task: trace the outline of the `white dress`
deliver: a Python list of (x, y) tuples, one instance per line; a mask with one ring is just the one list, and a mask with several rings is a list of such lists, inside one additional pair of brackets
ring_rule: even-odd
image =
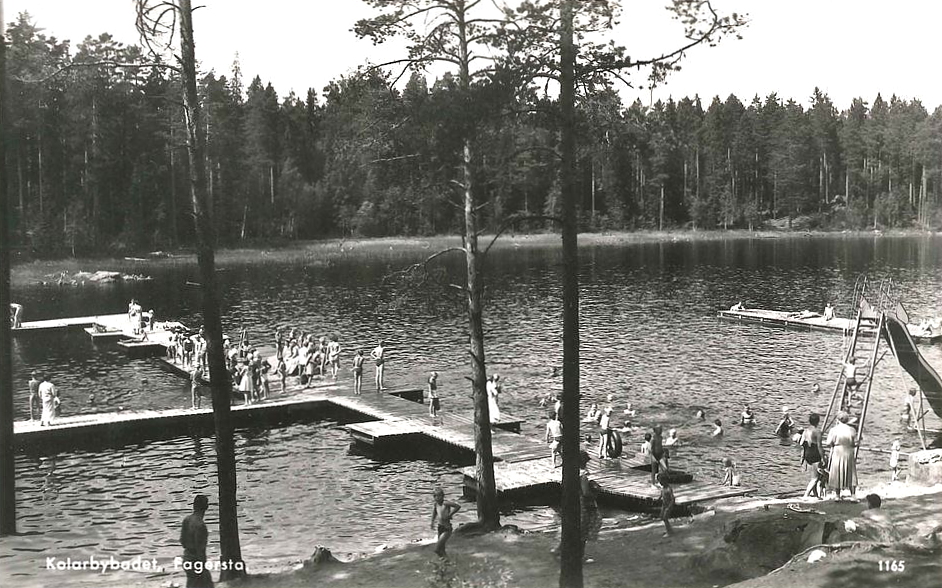
[(490, 423), (499, 422), (501, 417), (500, 412), (498, 396), (498, 391), (496, 385), (493, 381), (488, 381), (486, 385), (489, 411)]

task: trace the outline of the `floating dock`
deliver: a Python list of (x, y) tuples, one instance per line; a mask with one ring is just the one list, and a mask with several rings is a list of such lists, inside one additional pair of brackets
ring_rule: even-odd
[(16, 334), (21, 333), (63, 329), (92, 327), (97, 324), (108, 330), (114, 330), (123, 331), (130, 327), (127, 313), (76, 317), (21, 322), (18, 327), (12, 328), (12, 333)]
[(826, 321), (820, 314), (807, 311), (799, 312), (789, 312), (759, 309), (746, 309), (737, 311), (731, 310), (721, 310), (718, 314), (719, 318), (741, 322), (758, 324), (803, 330), (831, 331), (840, 332), (845, 335), (850, 333), (854, 330), (856, 322), (850, 319), (836, 317)]

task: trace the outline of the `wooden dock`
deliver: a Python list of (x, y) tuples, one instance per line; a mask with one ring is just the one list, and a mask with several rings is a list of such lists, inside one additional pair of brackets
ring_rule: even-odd
[[(660, 503), (660, 489), (650, 484), (650, 472), (633, 467), (629, 459), (598, 460), (593, 457), (588, 466), (589, 477), (601, 486), (600, 500), (614, 505), (632, 508), (651, 508)], [(528, 460), (508, 462), (495, 462), (495, 481), (498, 494), (510, 499), (527, 497), (535, 494), (558, 496), (561, 489), (561, 468), (552, 466), (547, 446), (543, 445), (540, 457)], [(713, 482), (695, 480), (687, 483), (673, 484), (677, 506), (685, 506), (700, 502), (735, 496), (739, 496), (755, 492), (755, 488), (723, 486)], [(465, 493), (472, 496), (477, 491), (474, 467), (463, 468)]]
[(22, 322), (18, 327), (11, 329), (14, 334), (20, 333), (62, 329), (91, 327), (98, 324), (108, 329), (123, 330), (129, 326), (128, 313), (115, 314), (75, 317)]
[(846, 334), (852, 332), (855, 326), (855, 321), (850, 319), (836, 317), (826, 321), (821, 314), (810, 312), (789, 312), (760, 309), (745, 309), (740, 311), (728, 310), (722, 310), (718, 312), (718, 317), (726, 320), (803, 330), (840, 332)]
[[(213, 432), (213, 417), (210, 398), (204, 398), (204, 408), (198, 409), (183, 408), (179, 409), (122, 411), (61, 417), (51, 426), (40, 426), (39, 421), (18, 421), (14, 423), (14, 442), (17, 449), (30, 450), (57, 451), (83, 446), (108, 447), (185, 435), (207, 434)], [(413, 413), (423, 413), (422, 390), (417, 388), (401, 388), (389, 390), (382, 394), (373, 393), (368, 401), (354, 404), (342, 402), (345, 397), (352, 394), (352, 389), (347, 385), (324, 381), (311, 389), (289, 387), (284, 396), (277, 393), (264, 402), (249, 405), (233, 404), (231, 409), (234, 426), (240, 427), (267, 426), (275, 423), (327, 415), (336, 415), (338, 411), (355, 420), (368, 420), (383, 409), (359, 410), (350, 406), (365, 408), (374, 405), (378, 407), (399, 405), (412, 408)], [(188, 397), (180, 401), (190, 403)]]

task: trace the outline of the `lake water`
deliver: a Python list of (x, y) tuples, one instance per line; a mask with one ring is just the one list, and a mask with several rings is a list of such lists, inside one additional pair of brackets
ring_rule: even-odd
[[(819, 311), (831, 299), (841, 317), (850, 315), (851, 294), (858, 275), (895, 280), (912, 318), (942, 315), (942, 237), (798, 236), (774, 239), (740, 239), (587, 246), (582, 247), (582, 409), (612, 393), (618, 406), (631, 401), (644, 428), (657, 422), (679, 431), (687, 464), (700, 479), (721, 478), (721, 459), (731, 456), (740, 466), (744, 484), (772, 493), (805, 485), (796, 447), (781, 443), (772, 433), (784, 405), (803, 421), (811, 410), (823, 411), (840, 370), (841, 335), (790, 331), (718, 321), (716, 312), (742, 299), (748, 307)], [(308, 556), (319, 543), (341, 553), (360, 553), (429, 536), (430, 490), (441, 484), (452, 497), (460, 493), (459, 463), (380, 459), (350, 451), (348, 434), (335, 423), (323, 421), (237, 432), (241, 534), (244, 557), (252, 570), (279, 567)], [(178, 526), (195, 491), (214, 495), (214, 447), (211, 439), (188, 437), (109, 450), (19, 456), (17, 464), (19, 530), (27, 535), (0, 539), (0, 577), (24, 585), (94, 583), (92, 575), (44, 571), (45, 557), (154, 556), (165, 566), (178, 552)], [(225, 331), (235, 334), (243, 324), (255, 341), (272, 342), (276, 326), (296, 326), (319, 333), (338, 333), (345, 346), (345, 369), (355, 345), (369, 349), (381, 338), (388, 344), (387, 384), (419, 386), (436, 369), (446, 410), (469, 410), (465, 316), (452, 305), (399, 299), (386, 277), (429, 254), (428, 249), (395, 247), (334, 256), (329, 264), (299, 255), (270, 262), (220, 263)], [(539, 437), (545, 421), (537, 399), (562, 388), (551, 367), (561, 365), (560, 249), (552, 246), (515, 245), (509, 240), (492, 250), (488, 264), (486, 321), (488, 365), (505, 380), (503, 409), (527, 419), (522, 431)], [(188, 386), (149, 359), (129, 359), (113, 344), (93, 345), (80, 333), (19, 336), (14, 342), (16, 418), (28, 418), (26, 385), (31, 369), (48, 372), (62, 393), (66, 413), (187, 406)], [(14, 285), (13, 299), (25, 304), (28, 319), (124, 312), (132, 296), (163, 318), (199, 325), (198, 271), (193, 262), (166, 260), (146, 263), (123, 262), (82, 269), (111, 269), (153, 275), (154, 281), (92, 286)], [(897, 438), (909, 449), (919, 442), (897, 418), (909, 382), (888, 355), (877, 367), (865, 445), (886, 448)], [(732, 425), (746, 402), (752, 405), (760, 426), (751, 429), (729, 426), (722, 442), (709, 439), (710, 426), (692, 420), (698, 407)], [(507, 510), (503, 520), (526, 527), (552, 523), (554, 511), (539, 506)], [(886, 455), (861, 451), (860, 472), (865, 475), (888, 470)], [(446, 261), (444, 278), (461, 283), (461, 259)], [(919, 348), (942, 371), (942, 344)], [(473, 520), (474, 504), (467, 504), (457, 520)], [(212, 541), (217, 539), (213, 504), (208, 515)], [(820, 383), (822, 394), (812, 395), (811, 384)], [(98, 406), (87, 405), (89, 393), (95, 393)]]

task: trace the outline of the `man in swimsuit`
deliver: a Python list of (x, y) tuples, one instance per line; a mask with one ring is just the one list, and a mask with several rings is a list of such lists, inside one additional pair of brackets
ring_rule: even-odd
[(34, 404), (41, 410), (41, 403), (39, 399), (39, 388), (40, 382), (35, 371), (31, 373), (31, 377), (28, 384), (29, 386), (29, 405), (30, 421), (34, 421)]
[(561, 467), (562, 463), (557, 466), (556, 459), (557, 454), (561, 457), (562, 425), (555, 413), (550, 413), (548, 416), (549, 420), (546, 427), (545, 441), (550, 445), (552, 463), (554, 468)]
[(428, 380), (429, 410), (429, 414), (432, 419), (433, 425), (437, 417), (437, 414), (440, 409), (440, 400), (437, 393), (437, 381), (438, 373), (433, 371)]
[(436, 530), (436, 519), (437, 521), (437, 540), (435, 552), (439, 557), (446, 557), (446, 544), (453, 531), (451, 519), (453, 515), (459, 511), (461, 507), (459, 504), (449, 501), (444, 501), (444, 492), (440, 487), (435, 489), (433, 494), (434, 500), (431, 522), (431, 527)]
[(371, 351), (371, 358), (374, 360), (376, 368), (375, 377), (376, 391), (379, 392), (385, 389), (384, 382), (384, 364), (385, 360), (384, 355), (385, 353), (384, 342), (380, 341), (379, 345)]
[(362, 388), (362, 378), (364, 357), (362, 349), (358, 349), (353, 361), (353, 366), (355, 390), (355, 394), (361, 394)]
[(189, 515), (183, 520), (180, 537), (180, 542), (184, 549), (183, 559), (184, 567), (187, 577), (187, 588), (213, 587), (212, 576), (206, 566), (206, 550), (208, 539), (208, 529), (203, 519), (208, 506), (208, 498), (204, 495), (198, 495), (194, 498), (193, 507), (193, 513)]
[(331, 336), (330, 341), (327, 346), (327, 359), (330, 369), (331, 377), (336, 379), (340, 368), (340, 359), (341, 347), (339, 342), (335, 336)]

